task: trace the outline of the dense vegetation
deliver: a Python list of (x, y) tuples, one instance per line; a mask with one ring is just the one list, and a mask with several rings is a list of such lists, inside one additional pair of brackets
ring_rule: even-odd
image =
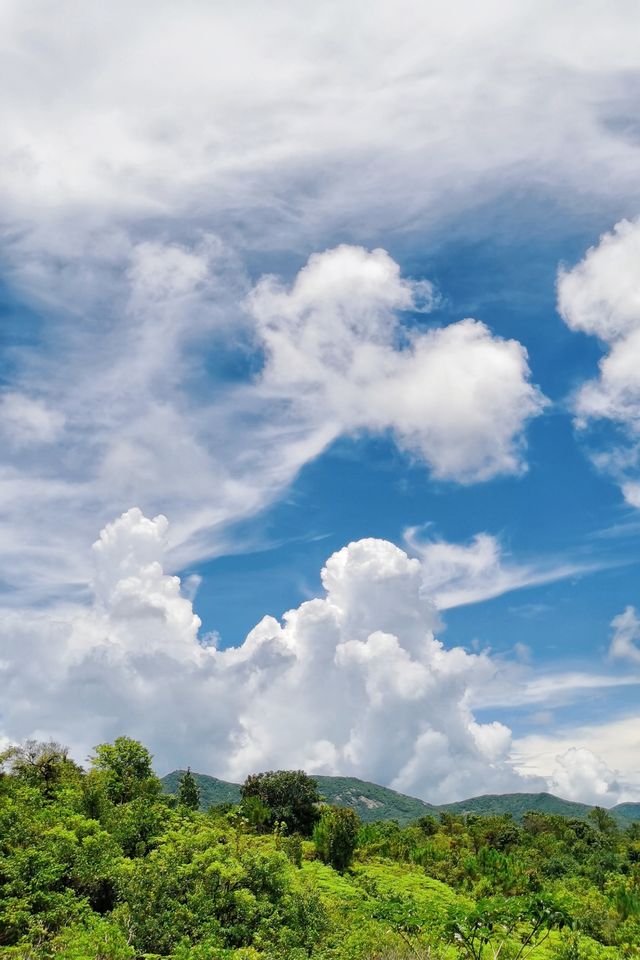
[[(415, 960), (525, 960), (598, 960), (640, 957), (640, 824), (622, 827), (606, 811), (596, 808), (587, 819), (529, 812), (518, 822), (511, 815), (428, 814), (409, 825), (387, 822), (360, 824), (353, 811), (329, 805), (308, 806), (314, 783), (299, 772), (277, 772), (245, 782), (241, 804), (224, 803), (201, 813), (198, 778), (185, 775), (177, 799), (163, 794), (145, 747), (127, 737), (97, 747), (88, 773), (76, 766), (59, 745), (30, 743), (5, 752), (0, 780), (0, 957), (18, 960), (128, 960), (168, 957), (177, 960)], [(293, 833), (285, 816), (302, 831)]]
[[(521, 820), (524, 814), (533, 811), (588, 820), (593, 808), (586, 804), (566, 800), (548, 793), (518, 793), (480, 796), (457, 802), (435, 806), (413, 797), (402, 794), (388, 788), (352, 777), (314, 776), (322, 800), (337, 806), (348, 806), (355, 810), (363, 822), (374, 822), (380, 820), (395, 820), (402, 824), (410, 823), (427, 814), (438, 815), (446, 811), (462, 815), (475, 814), (510, 814), (517, 820)], [(202, 810), (224, 802), (239, 803), (241, 799), (241, 785), (196, 772), (193, 776), (199, 788)], [(640, 803), (622, 803), (608, 810), (622, 828), (640, 820)], [(174, 771), (162, 778), (163, 790), (175, 795), (185, 771)]]

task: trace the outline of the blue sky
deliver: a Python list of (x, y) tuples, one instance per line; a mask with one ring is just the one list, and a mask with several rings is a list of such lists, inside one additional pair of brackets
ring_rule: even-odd
[[(257, 587), (263, 603), (267, 598), (260, 585), (267, 579), (274, 615), (304, 599), (308, 590), (317, 590), (321, 563), (330, 551), (363, 536), (377, 536), (400, 542), (406, 527), (431, 524), (432, 536), (462, 542), (484, 529), (501, 538), (516, 558), (567, 552), (597, 562), (626, 564), (634, 561), (634, 533), (607, 538), (598, 535), (614, 525), (633, 521), (633, 516), (610, 481), (594, 470), (572, 425), (570, 395), (575, 385), (592, 376), (602, 352), (595, 339), (573, 335), (557, 316), (555, 286), (558, 262), (579, 259), (573, 251), (587, 249), (593, 232), (580, 241), (521, 237), (521, 211), (530, 207), (531, 199), (512, 198), (511, 216), (518, 229), (508, 241), (502, 232), (455, 243), (440, 250), (431, 250), (418, 240), (406, 259), (412, 276), (434, 279), (444, 302), (427, 321), (445, 324), (470, 315), (490, 323), (493, 330), (506, 337), (518, 337), (526, 345), (535, 379), (555, 406), (528, 429), (527, 473), (522, 477), (497, 478), (490, 483), (468, 485), (434, 482), (424, 465), (399, 453), (387, 437), (367, 435), (340, 439), (319, 458), (305, 466), (280, 502), (244, 526), (247, 537), (260, 539), (255, 554), (216, 558), (209, 568), (197, 567), (213, 594), (220, 594), (209, 616), (206, 590), (200, 590), (199, 611), (208, 627), (219, 630), (231, 644), (257, 621), (251, 595), (256, 588), (242, 589), (246, 602), (226, 604), (224, 598), (246, 572), (260, 571)], [(629, 591), (637, 570), (616, 570), (616, 581)], [(592, 581), (584, 588), (592, 594)], [(505, 629), (498, 620), (495, 630)]]
[(7, 145), (0, 163), (1, 235), (0, 669), (4, 674), (0, 738), (57, 737), (81, 760), (98, 741), (126, 732), (149, 742), (161, 771), (186, 765), (232, 779), (275, 765), (362, 776), (438, 802), (488, 791), (542, 789), (605, 805), (640, 797), (640, 625), (635, 613), (640, 575), (640, 192), (636, 114), (640, 22), (633, 4), (584, 4), (579, 12), (532, 4), (370, 4), (242, 4), (234, 11), (198, 2), (100, 6), (66, 0), (66, 17), (10, 1), (1, 13), (7, 78), (0, 108)]

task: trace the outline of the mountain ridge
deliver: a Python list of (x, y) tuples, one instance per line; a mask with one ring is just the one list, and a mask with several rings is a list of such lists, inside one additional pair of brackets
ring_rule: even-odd
[[(349, 806), (356, 810), (362, 821), (393, 820), (405, 824), (426, 815), (438, 815), (444, 812), (459, 814), (512, 814), (517, 820), (529, 811), (586, 819), (593, 806), (575, 801), (566, 800), (547, 792), (495, 794), (486, 794), (447, 804), (435, 805), (360, 778), (316, 775), (319, 791), (324, 800), (338, 806)], [(218, 803), (239, 803), (241, 785), (205, 774), (192, 772), (200, 788), (202, 809)], [(640, 819), (640, 802), (626, 802), (607, 809), (622, 827)], [(175, 794), (184, 770), (174, 770), (161, 779), (165, 793)]]

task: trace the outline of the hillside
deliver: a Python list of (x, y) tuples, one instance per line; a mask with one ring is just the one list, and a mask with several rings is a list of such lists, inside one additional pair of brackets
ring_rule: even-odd
[(618, 818), (623, 818), (629, 822), (640, 821), (640, 802), (625, 802), (617, 805), (609, 811)]
[[(422, 816), (447, 811), (457, 814), (510, 814), (518, 820), (528, 811), (586, 819), (592, 807), (588, 805), (563, 799), (548, 793), (518, 793), (480, 796), (453, 803), (436, 806), (373, 783), (350, 777), (317, 776), (320, 795), (328, 802), (335, 805), (353, 807), (364, 823), (379, 820), (395, 820), (404, 825)], [(238, 803), (240, 799), (240, 786), (205, 774), (194, 774), (200, 788), (202, 809), (222, 803)], [(635, 821), (640, 821), (640, 803), (623, 803), (609, 810), (622, 826)], [(175, 770), (161, 779), (166, 793), (173, 794), (177, 792), (179, 781), (185, 771)]]
[[(510, 814), (518, 821), (527, 811), (534, 811), (545, 814), (554, 814), (572, 818), (586, 819), (593, 807), (583, 803), (566, 800), (549, 793), (519, 793), (496, 795), (484, 795), (441, 806), (439, 809), (459, 814)], [(609, 809), (608, 812), (623, 826), (640, 819), (640, 803), (624, 803)]]
[[(240, 802), (240, 788), (238, 784), (225, 781), (205, 774), (193, 773), (200, 791), (201, 809), (205, 810), (209, 807), (224, 803), (231, 803), (236, 804)], [(163, 777), (161, 781), (165, 792), (169, 794), (177, 793), (180, 781), (185, 772), (184, 770), (175, 770)]]
[[(428, 813), (437, 813), (436, 808), (418, 799), (407, 796), (376, 784), (349, 777), (316, 776), (320, 794), (327, 802), (335, 805), (352, 807), (358, 814), (363, 822), (372, 822), (378, 820), (395, 820), (404, 824)], [(225, 802), (236, 803), (240, 801), (240, 786), (208, 775), (193, 773), (200, 790), (202, 809)], [(161, 779), (165, 790), (169, 794), (176, 793), (184, 770), (175, 770)]]
[(531, 811), (547, 814), (555, 814), (582, 819), (586, 818), (592, 808), (586, 804), (562, 799), (551, 794), (543, 793), (520, 793), (496, 795), (484, 795), (445, 805), (442, 809), (458, 814), (510, 814), (516, 819), (520, 819), (526, 812)]
[(419, 799), (411, 797), (373, 783), (349, 777), (316, 776), (320, 793), (327, 802), (335, 805), (352, 807), (358, 814), (363, 822), (370, 822), (383, 819), (396, 820), (402, 825), (430, 813), (434, 814), (438, 812), (436, 807)]

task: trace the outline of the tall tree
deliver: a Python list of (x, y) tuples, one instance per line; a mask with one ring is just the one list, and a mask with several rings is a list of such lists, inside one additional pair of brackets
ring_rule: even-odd
[(180, 781), (178, 791), (178, 803), (182, 806), (190, 810), (198, 810), (200, 805), (200, 791), (196, 780), (188, 767), (186, 772), (183, 775)]
[(298, 832), (304, 836), (310, 836), (319, 815), (317, 805), (320, 800), (316, 781), (303, 771), (270, 771), (251, 775), (247, 778), (241, 788), (241, 793), (243, 801), (256, 796), (270, 811), (268, 826), (272, 826), (277, 822), (284, 822), (289, 833)]
[(110, 800), (115, 803), (124, 803), (140, 797), (155, 797), (161, 792), (161, 785), (152, 768), (152, 757), (148, 749), (139, 742), (127, 736), (120, 736), (112, 743), (101, 744), (95, 747), (95, 754), (91, 759), (93, 768), (104, 773), (106, 791)]
[(21, 745), (11, 746), (0, 755), (0, 767), (5, 765), (14, 776), (42, 790), (45, 795), (50, 796), (57, 785), (66, 780), (77, 779), (81, 776), (81, 770), (68, 756), (68, 748), (54, 741), (42, 742), (34, 740), (28, 740)]

